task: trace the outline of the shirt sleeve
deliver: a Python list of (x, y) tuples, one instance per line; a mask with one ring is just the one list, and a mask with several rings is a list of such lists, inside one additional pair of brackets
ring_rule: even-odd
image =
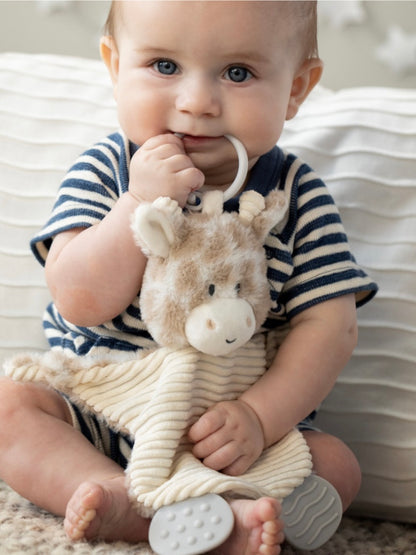
[(289, 319), (311, 306), (335, 297), (351, 293), (355, 294), (357, 307), (374, 297), (378, 287), (357, 263), (350, 249), (345, 231), (336, 205), (326, 186), (307, 165), (293, 155), (288, 155), (286, 174), (283, 187), (289, 192), (290, 205), (287, 223), (279, 237), (282, 246), (281, 253), (276, 255), (280, 259), (274, 262), (281, 268), (280, 274), (285, 276), (283, 285), (279, 291), (277, 307), (284, 307), (285, 317)]
[(33, 253), (39, 262), (44, 266), (53, 237), (64, 231), (77, 228), (87, 228), (101, 221), (112, 208), (117, 200), (128, 186), (121, 177), (127, 172), (124, 139), (119, 133), (110, 136), (96, 144), (81, 155), (70, 169), (61, 184), (56, 201), (51, 214), (43, 229), (33, 238), (30, 245)]

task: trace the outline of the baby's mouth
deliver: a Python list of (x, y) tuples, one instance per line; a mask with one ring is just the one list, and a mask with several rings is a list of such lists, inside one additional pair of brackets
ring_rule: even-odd
[(181, 139), (183, 139), (199, 141), (206, 140), (204, 141), (211, 140), (218, 140), (224, 138), (224, 136), (223, 135), (215, 136), (201, 135), (197, 135), (179, 132), (173, 132), (174, 135)]

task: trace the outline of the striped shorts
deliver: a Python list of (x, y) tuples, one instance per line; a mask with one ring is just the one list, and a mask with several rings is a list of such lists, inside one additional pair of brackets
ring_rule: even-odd
[(74, 428), (81, 432), (83, 436), (101, 452), (125, 469), (129, 461), (131, 452), (133, 445), (133, 439), (128, 435), (111, 429), (105, 421), (100, 419), (93, 413), (82, 410), (65, 395), (61, 394), (66, 402), (72, 417), (72, 424)]

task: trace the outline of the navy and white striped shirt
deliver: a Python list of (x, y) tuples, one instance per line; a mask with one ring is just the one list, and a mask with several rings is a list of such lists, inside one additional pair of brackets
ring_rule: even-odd
[[(350, 251), (337, 208), (325, 185), (308, 166), (295, 156), (284, 152), (276, 146), (268, 153), (261, 157), (253, 168), (246, 189), (254, 189), (265, 196), (276, 187), (284, 191), (290, 201), (287, 221), (280, 232), (272, 230), (265, 242), (272, 308), (264, 325), (265, 330), (285, 325), (294, 316), (309, 307), (334, 297), (350, 293), (356, 294), (357, 305), (363, 304), (375, 294), (377, 286), (356, 263)], [(78, 158), (62, 182), (57, 199), (50, 218), (43, 229), (32, 240), (31, 247), (38, 260), (44, 265), (54, 235), (70, 229), (92, 226), (104, 218), (122, 194), (128, 190), (130, 159), (138, 147), (128, 141), (122, 133), (114, 133), (88, 150)], [(109, 350), (128, 351), (155, 346), (140, 316), (140, 297), (138, 296), (124, 312), (112, 320), (96, 327), (78, 327), (63, 319), (52, 302), (48, 307), (43, 321), (46, 335), (52, 348), (61, 348), (80, 355), (92, 352), (103, 354)], [(225, 204), (225, 210), (238, 210), (238, 201), (236, 197)]]

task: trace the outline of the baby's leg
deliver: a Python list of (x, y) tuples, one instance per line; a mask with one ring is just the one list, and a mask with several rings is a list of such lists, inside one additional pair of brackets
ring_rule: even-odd
[(361, 483), (361, 473), (358, 461), (353, 453), (342, 441), (335, 437), (325, 433), (314, 431), (304, 431), (303, 434), (309, 446), (311, 452), (313, 464), (313, 471), (318, 475), (330, 482), (335, 488), (340, 496), (342, 502), (343, 512), (347, 509), (358, 493)]
[(140, 517), (130, 504), (125, 486), (123, 469), (100, 452), (72, 427), (71, 417), (67, 405), (60, 395), (48, 388), (32, 384), (18, 384), (7, 378), (0, 378), (0, 477), (16, 491), (37, 505), (55, 514), (62, 516), (67, 515), (65, 527), (70, 537), (77, 539), (82, 537), (91, 538), (99, 536), (105, 539), (124, 539), (130, 541), (138, 541), (148, 538), (148, 521)]

